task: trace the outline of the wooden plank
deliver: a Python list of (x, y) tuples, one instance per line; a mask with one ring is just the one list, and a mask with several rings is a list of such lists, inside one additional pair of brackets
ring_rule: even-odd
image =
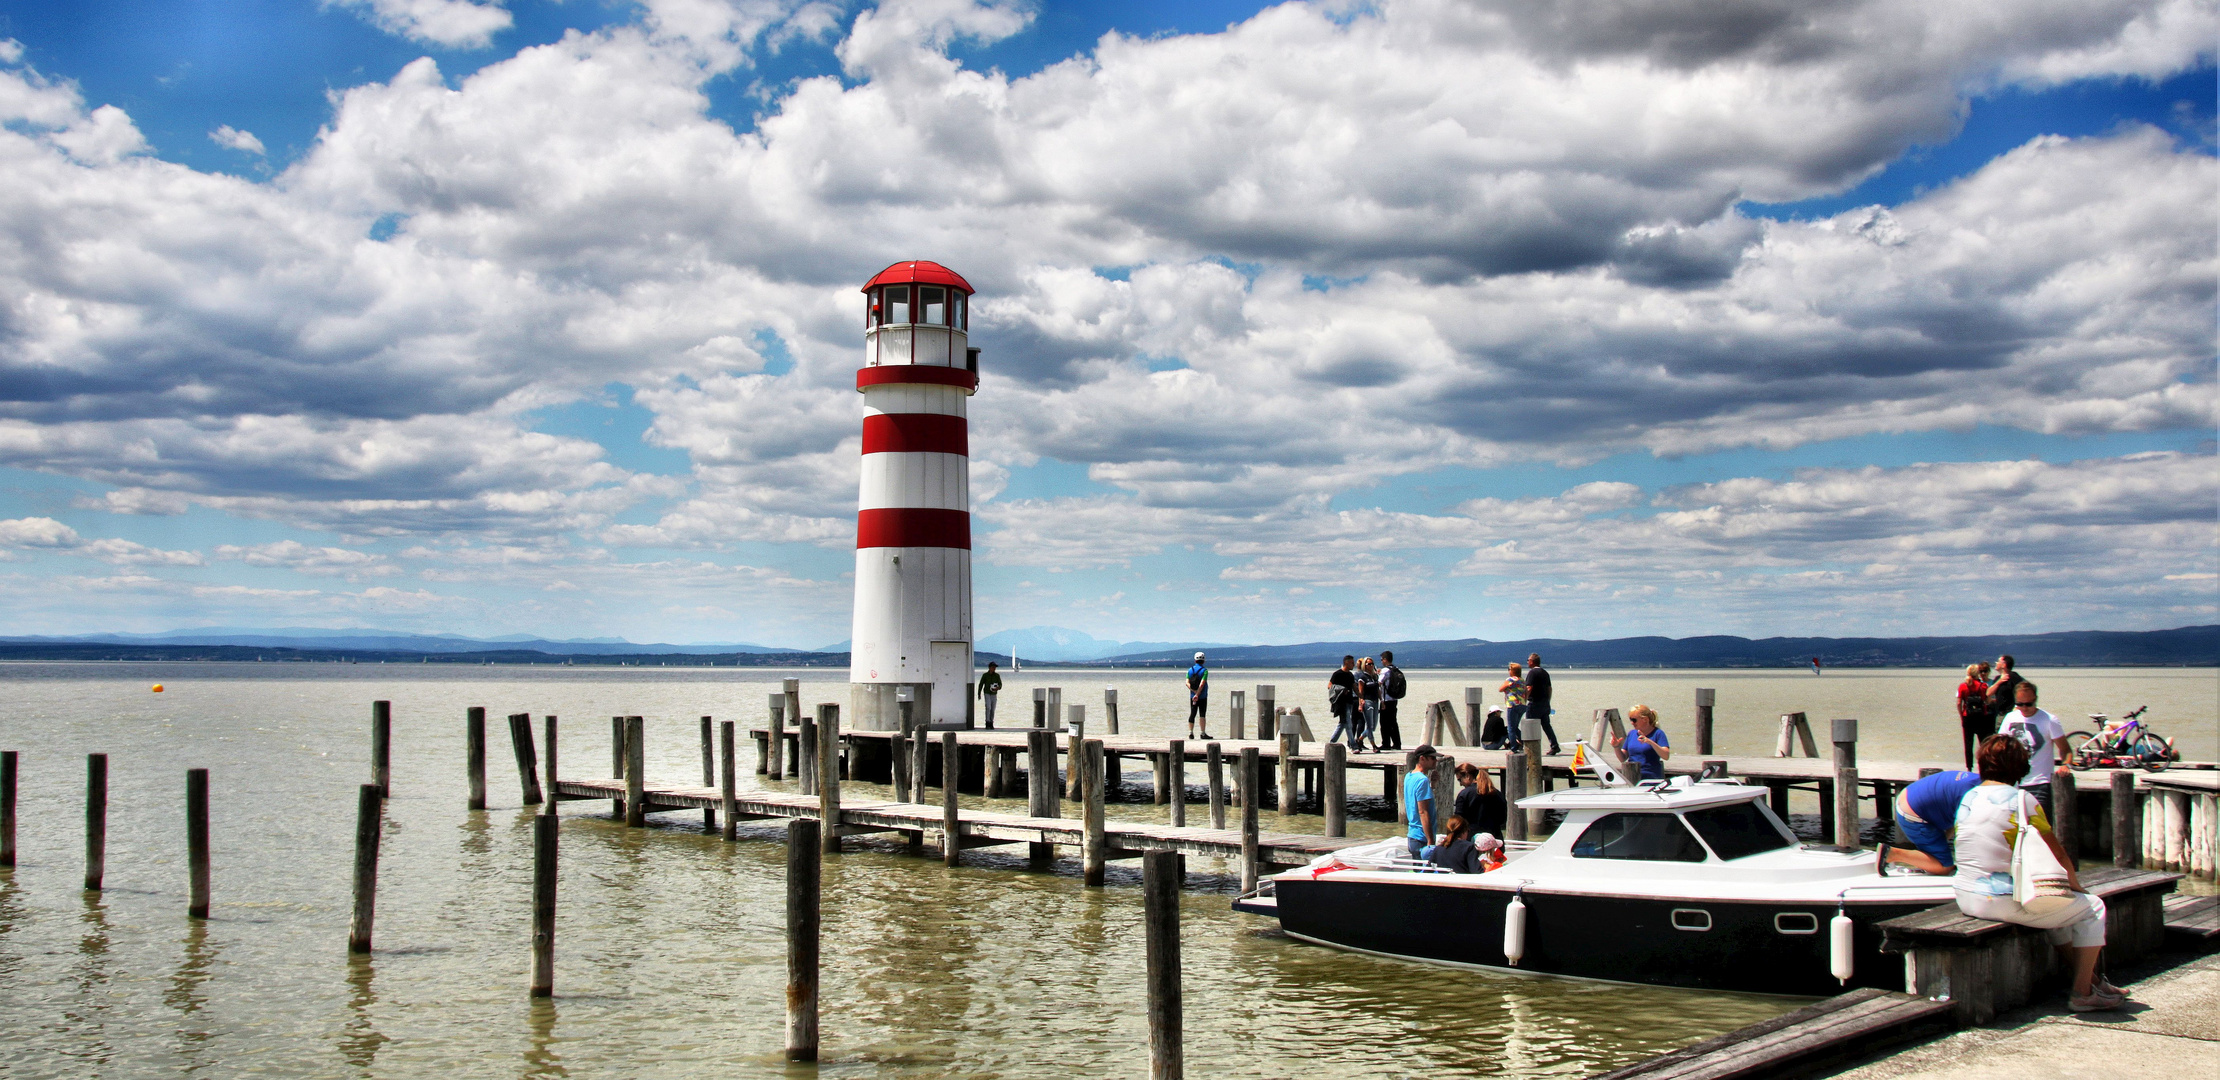
[(1725, 1080), (1773, 1075), (1864, 1056), (1873, 1050), (1949, 1029), (1951, 1004), (1868, 988), (1849, 992), (1747, 1027), (1605, 1074), (1597, 1080)]
[(2220, 896), (2175, 895), (2167, 897), (2164, 902), (2164, 925), (2166, 930), (2201, 939), (2209, 939), (2220, 935)]

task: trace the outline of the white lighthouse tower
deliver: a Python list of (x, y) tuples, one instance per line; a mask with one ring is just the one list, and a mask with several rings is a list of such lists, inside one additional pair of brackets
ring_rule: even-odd
[(866, 360), (857, 375), (857, 389), (865, 396), (851, 667), (851, 724), (861, 730), (898, 730), (898, 691), (912, 688), (915, 719), (937, 725), (968, 724), (973, 665), (967, 399), (977, 390), (977, 350), (967, 347), (968, 302), (973, 290), (962, 277), (932, 261), (895, 263), (866, 283)]

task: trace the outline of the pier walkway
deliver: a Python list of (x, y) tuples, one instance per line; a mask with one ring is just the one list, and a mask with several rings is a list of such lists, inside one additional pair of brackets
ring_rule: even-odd
[[(1110, 821), (1104, 823), (1109, 859), (1136, 858), (1148, 850), (1239, 861), (1244, 853), (1241, 831)], [(1084, 821), (959, 808), (959, 844), (963, 849), (1023, 842), (1081, 847), (1086, 839)], [(898, 831), (918, 837), (945, 832), (942, 806), (843, 796), (839, 811), (839, 836)], [(1318, 855), (1369, 841), (1260, 831), (1258, 841), (1260, 862), (1284, 866), (1305, 864)], [(819, 797), (768, 791), (737, 792), (735, 804), (740, 819), (818, 818), (821, 809)], [(723, 805), (721, 790), (704, 787), (647, 787), (642, 798), (645, 813), (685, 810), (717, 810)], [(621, 801), (627, 797), (626, 781), (614, 779), (558, 780), (555, 795), (565, 801), (599, 799)]]

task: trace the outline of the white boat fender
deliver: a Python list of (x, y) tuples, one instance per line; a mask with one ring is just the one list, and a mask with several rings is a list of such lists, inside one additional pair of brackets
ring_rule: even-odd
[(1854, 935), (1854, 924), (1842, 907), (1838, 906), (1838, 913), (1830, 922), (1830, 971), (1844, 985), (1855, 972)]
[(1508, 965), (1517, 966), (1523, 958), (1527, 911), (1522, 899), (1523, 889), (1513, 895), (1504, 912), (1503, 950)]

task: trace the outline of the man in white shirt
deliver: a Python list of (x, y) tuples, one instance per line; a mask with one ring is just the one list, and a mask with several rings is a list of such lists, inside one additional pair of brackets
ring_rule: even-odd
[(2015, 688), (2015, 710), (2000, 723), (1999, 734), (2009, 735), (2028, 747), (2030, 752), (2029, 770), (2019, 786), (2034, 795), (2048, 816), (2052, 813), (2052, 782), (2055, 774), (2066, 772), (2069, 767), (2063, 727), (2053, 715), (2037, 707), (2038, 691), (2034, 684), (2023, 681)]

